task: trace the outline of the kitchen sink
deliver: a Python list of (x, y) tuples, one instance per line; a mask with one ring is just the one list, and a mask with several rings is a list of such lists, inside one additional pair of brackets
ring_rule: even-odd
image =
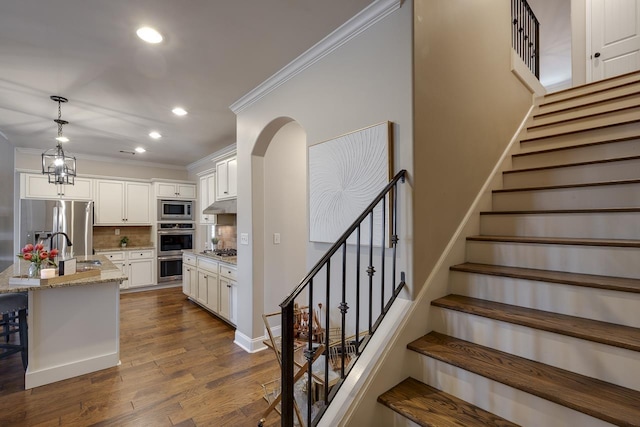
[(77, 260), (77, 264), (81, 265), (90, 266), (101, 266), (102, 264), (100, 260)]

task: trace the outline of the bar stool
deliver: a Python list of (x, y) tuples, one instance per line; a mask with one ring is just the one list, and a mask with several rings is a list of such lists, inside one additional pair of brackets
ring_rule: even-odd
[[(5, 350), (0, 353), (0, 359), (4, 358), (16, 353), (21, 352), (23, 367), (26, 371), (28, 360), (27, 319), (26, 321), (28, 302), (28, 298), (26, 293), (10, 293), (6, 294), (0, 294), (0, 315), (2, 315), (0, 336), (6, 338), (0, 341), (0, 350)], [(20, 344), (9, 344), (9, 335), (19, 333), (19, 338)]]

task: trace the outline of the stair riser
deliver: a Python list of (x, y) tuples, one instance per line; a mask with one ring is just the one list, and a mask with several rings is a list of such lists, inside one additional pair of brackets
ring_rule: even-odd
[(633, 159), (628, 160), (549, 169), (503, 174), (504, 189), (525, 188), (562, 185), (581, 184), (597, 182), (604, 182), (622, 180), (631, 180), (640, 178), (640, 159)]
[(512, 161), (513, 170), (562, 165), (569, 163), (575, 163), (634, 156), (640, 156), (640, 138), (635, 139), (611, 143), (593, 145), (579, 146), (575, 148), (558, 151), (544, 152), (522, 156), (513, 156)]
[(634, 207), (640, 207), (640, 182), (631, 184), (624, 184), (563, 188), (525, 191), (503, 192), (493, 193), (493, 211), (523, 211), (588, 209)]
[(629, 375), (630, 372), (640, 372), (640, 358), (638, 352), (536, 329), (442, 308), (434, 307), (432, 314), (434, 330), (448, 335), (532, 360), (636, 390), (640, 390), (640, 375)]
[(526, 152), (564, 147), (572, 147), (578, 145), (615, 140), (626, 138), (636, 138), (640, 137), (640, 126), (636, 123), (628, 123), (630, 124), (619, 125), (564, 135), (554, 136), (528, 141), (524, 140), (521, 144), (522, 152)]
[(606, 102), (610, 100), (615, 100), (620, 97), (637, 92), (640, 88), (640, 81), (603, 92), (596, 92), (581, 97), (568, 99), (562, 101), (544, 104), (540, 105), (534, 114), (538, 114), (551, 113), (572, 108), (574, 109), (589, 108), (590, 104), (598, 102)]
[(450, 283), (452, 293), (502, 303), (585, 318), (633, 327), (640, 328), (640, 316), (638, 316), (638, 307), (640, 307), (640, 294), (610, 290), (506, 277), (462, 272), (450, 271)]
[(538, 397), (462, 369), (428, 357), (420, 356), (419, 367), (422, 376), (416, 379), (446, 392), (520, 425), (534, 427), (540, 426), (551, 427), (565, 427), (569, 426), (592, 427), (611, 427), (611, 424), (579, 412)]
[(467, 241), (466, 249), (468, 262), (516, 267), (548, 270), (619, 277), (640, 278), (640, 269), (637, 264), (640, 257), (640, 249), (616, 247), (540, 244), (497, 242)]
[(582, 131), (598, 127), (622, 123), (640, 118), (640, 107), (628, 110), (608, 113), (602, 116), (581, 118), (574, 121), (557, 123), (546, 125), (540, 128), (535, 128), (529, 127), (526, 132), (526, 138), (532, 138), (549, 136), (560, 133)]
[(616, 78), (605, 80), (585, 86), (578, 87), (568, 90), (549, 94), (544, 97), (541, 106), (546, 103), (555, 102), (563, 100), (569, 100), (572, 98), (582, 95), (586, 95), (604, 89), (612, 89), (627, 83), (630, 83), (640, 81), (640, 73), (634, 73), (628, 75), (620, 76)]
[[(566, 120), (576, 120), (591, 115), (609, 113), (623, 108), (639, 106), (639, 102), (637, 97), (626, 97), (619, 99), (612, 99), (608, 101), (599, 103), (595, 105), (587, 105), (581, 106), (567, 110), (560, 111), (554, 114), (534, 115), (533, 119), (530, 121), (529, 126), (547, 125), (560, 122)], [(535, 114), (545, 113), (549, 111), (543, 111)]]
[(546, 214), (528, 214), (480, 215), (480, 233), (484, 235), (503, 236), (573, 238), (604, 239), (635, 239), (640, 240), (640, 212), (617, 212), (613, 213), (580, 213)]
[(407, 418), (389, 409), (389, 411), (393, 412), (393, 418), (391, 426), (396, 427), (421, 427), (419, 424), (415, 423)]

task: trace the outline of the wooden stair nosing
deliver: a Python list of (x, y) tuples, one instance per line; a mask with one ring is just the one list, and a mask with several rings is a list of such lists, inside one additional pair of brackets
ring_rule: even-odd
[(514, 192), (533, 191), (548, 190), (572, 188), (593, 187), (603, 186), (622, 185), (631, 185), (640, 183), (640, 179), (634, 179), (630, 180), (618, 180), (583, 183), (570, 184), (554, 185), (534, 187), (526, 187), (507, 189), (503, 189), (493, 190), (492, 193), (505, 193)]
[[(624, 83), (604, 88), (594, 90), (583, 94), (579, 94), (572, 97), (569, 97), (554, 101), (551, 101), (547, 103), (544, 102), (539, 105), (545, 105), (553, 103), (561, 102), (589, 95), (596, 93), (602, 92), (621, 87), (631, 84), (636, 84), (639, 80), (635, 80), (633, 81)], [(544, 97), (549, 97), (562, 94), (572, 92), (570, 91), (580, 90), (590, 86), (593, 86), (604, 83), (603, 79), (578, 86), (565, 89), (551, 93)], [(626, 78), (635, 74), (640, 74), (640, 70), (636, 70), (631, 72), (622, 74), (611, 78), (606, 80), (618, 80)]]
[[(552, 115), (565, 113), (572, 110), (577, 110), (591, 107), (608, 103), (613, 103), (617, 101), (621, 101), (626, 99), (635, 97), (640, 94), (640, 90), (638, 90), (633, 92), (627, 93), (602, 100), (594, 101), (574, 106), (564, 108), (552, 111), (538, 113), (533, 115), (534, 120), (546, 117)], [(640, 81), (636, 81), (628, 84), (615, 87), (615, 89), (629, 85), (639, 84)], [(542, 108), (546, 107), (551, 104), (544, 104), (540, 105), (538, 111)]]
[(639, 135), (612, 139), (582, 144), (573, 145), (569, 146), (558, 147), (546, 149), (513, 154), (511, 158), (517, 158), (534, 155), (551, 153), (560, 151), (571, 150), (606, 144), (616, 143), (629, 141), (636, 140), (640, 139), (640, 133)]
[[(588, 161), (562, 164), (538, 167), (531, 168), (515, 169), (504, 171), (502, 175), (508, 175), (521, 173), (525, 172), (529, 172), (547, 170), (559, 169), (601, 164), (629, 161), (636, 160), (640, 159), (640, 156), (627, 156), (625, 157), (611, 158)], [(640, 177), (640, 172), (638, 174)]]
[(527, 131), (533, 131), (545, 128), (545, 127), (558, 126), (568, 124), (579, 121), (586, 121), (596, 119), (603, 116), (610, 115), (614, 115), (617, 113), (624, 112), (629, 110), (638, 109), (640, 105), (633, 105), (610, 110), (609, 111), (587, 114), (578, 117), (565, 119), (543, 124), (533, 125), (527, 127)]
[(528, 308), (459, 295), (449, 295), (432, 301), (432, 305), (438, 307), (523, 326), (536, 329), (630, 350), (640, 352), (640, 328), (638, 328), (551, 312)]
[(634, 293), (640, 293), (640, 279), (582, 274), (556, 271), (524, 268), (486, 264), (469, 263), (465, 263), (449, 267), (451, 271), (503, 277), (568, 285)]
[(568, 246), (588, 246), (611, 247), (636, 248), (640, 248), (640, 240), (603, 239), (567, 238), (536, 237), (526, 236), (507, 236), (485, 235), (478, 235), (474, 236), (467, 236), (466, 241), (492, 242), (513, 243), (540, 244), (567, 245)]
[(551, 366), (525, 359), (517, 356), (434, 332), (432, 332), (407, 345), (409, 349), (441, 361), (564, 406), (620, 426), (640, 427), (640, 392)]
[(494, 215), (498, 216), (505, 215), (525, 215), (529, 214), (534, 215), (559, 214), (596, 214), (619, 213), (640, 213), (640, 207), (631, 207), (627, 208), (603, 208), (581, 209), (566, 209), (562, 210), (558, 209), (554, 210), (524, 210), (502, 211), (484, 211), (480, 212), (480, 216), (489, 216)]
[(624, 120), (613, 123), (603, 125), (599, 125), (592, 127), (583, 129), (560, 132), (555, 133), (550, 135), (535, 137), (527, 138), (520, 140), (520, 143), (523, 144), (557, 137), (561, 136), (572, 135), (580, 133), (584, 133), (596, 130), (603, 129), (607, 129), (612, 127), (625, 125), (640, 122), (640, 119), (627, 119), (629, 120)]
[(499, 427), (514, 427), (518, 425), (504, 419), (456, 397), (409, 377), (378, 397), (377, 401), (423, 427), (470, 426), (476, 426), (481, 427), (489, 425)]

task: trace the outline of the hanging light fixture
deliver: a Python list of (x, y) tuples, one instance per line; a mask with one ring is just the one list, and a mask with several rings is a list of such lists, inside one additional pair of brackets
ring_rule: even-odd
[(61, 143), (68, 141), (68, 138), (64, 137), (62, 131), (62, 126), (69, 123), (61, 118), (61, 103), (69, 102), (65, 97), (55, 95), (50, 97), (53, 101), (58, 103), (58, 118), (54, 120), (58, 126), (58, 131), (56, 139), (57, 143), (56, 147), (48, 150), (42, 153), (42, 174), (48, 175), (48, 182), (56, 184), (67, 184), (74, 185), (76, 174), (76, 158), (72, 156), (65, 156)]

